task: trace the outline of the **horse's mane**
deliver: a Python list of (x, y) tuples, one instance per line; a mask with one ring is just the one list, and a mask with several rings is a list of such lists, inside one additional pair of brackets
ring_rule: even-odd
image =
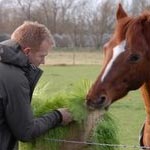
[(130, 17), (126, 17), (126, 18), (119, 20), (119, 21), (116, 26), (115, 33), (115, 37), (117, 41), (116, 42), (120, 43), (118, 42), (122, 41), (122, 39), (124, 39), (125, 34), (129, 24), (132, 20), (134, 18)]
[(150, 22), (150, 11), (146, 10), (144, 11), (143, 11), (139, 17), (140, 19), (146, 21)]
[(150, 43), (150, 15), (150, 11), (144, 11), (144, 12), (140, 14), (142, 15), (136, 17), (132, 17), (129, 21), (127, 27), (128, 28), (126, 33), (126, 37), (128, 37), (128, 42), (133, 43), (134, 43), (134, 46), (139, 45), (140, 42), (140, 47), (138, 47), (139, 50), (141, 46), (143, 48), (146, 49), (148, 49), (149, 45), (150, 46), (149, 42)]
[[(149, 28), (150, 24), (150, 11), (146, 10), (142, 12), (141, 15), (134, 17), (136, 16), (132, 17), (134, 16), (128, 16), (121, 19), (116, 22), (116, 27), (114, 33), (114, 38), (116, 43), (120, 43), (124, 38), (125, 40), (125, 37), (129, 35), (129, 36), (132, 35), (136, 36), (142, 33), (143, 31), (141, 31), (145, 28), (145, 31), (144, 32), (148, 31), (147, 30), (146, 28)], [(144, 28), (141, 27), (144, 25)], [(137, 37), (137, 38), (141, 38), (139, 37), (141, 36)], [(128, 34), (127, 32), (128, 29)], [(147, 32), (146, 34), (148, 34)]]

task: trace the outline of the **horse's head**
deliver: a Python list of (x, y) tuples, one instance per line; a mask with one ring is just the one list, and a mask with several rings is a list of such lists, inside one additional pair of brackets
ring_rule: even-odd
[(134, 17), (129, 17), (120, 4), (119, 5), (116, 15), (117, 21), (115, 30), (113, 35), (109, 41), (105, 44), (103, 49), (105, 57), (102, 70), (100, 74), (95, 82), (89, 91), (87, 95), (87, 105), (93, 108), (108, 108), (110, 104), (126, 95), (129, 91), (138, 89), (145, 81), (149, 80), (150, 74), (150, 35), (150, 14), (145, 12), (141, 16), (133, 18)]

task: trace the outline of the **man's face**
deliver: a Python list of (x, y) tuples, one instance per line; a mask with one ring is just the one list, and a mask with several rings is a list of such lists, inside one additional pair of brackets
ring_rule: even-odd
[(35, 51), (29, 50), (29, 51), (27, 55), (29, 59), (30, 63), (31, 63), (38, 67), (40, 64), (44, 64), (45, 62), (45, 58), (48, 54), (48, 52), (52, 47), (48, 41), (46, 40), (44, 41), (43, 41), (39, 49), (37, 50), (39, 51)]

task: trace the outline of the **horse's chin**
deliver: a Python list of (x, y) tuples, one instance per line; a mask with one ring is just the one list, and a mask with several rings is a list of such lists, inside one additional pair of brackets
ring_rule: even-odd
[(103, 106), (102, 106), (88, 105), (87, 107), (89, 111), (96, 111), (94, 110), (98, 111), (97, 110), (101, 112), (105, 112), (109, 110), (110, 104), (109, 105)]
[(108, 106), (107, 108), (97, 109), (99, 108), (89, 107), (88, 109), (89, 113), (93, 113), (97, 112), (95, 113), (99, 112), (97, 113), (102, 117), (108, 110)]

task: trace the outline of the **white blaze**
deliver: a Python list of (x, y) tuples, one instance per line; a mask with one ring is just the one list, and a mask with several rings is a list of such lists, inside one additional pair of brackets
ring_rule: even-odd
[(112, 66), (113, 63), (119, 55), (125, 51), (125, 47), (126, 41), (125, 40), (120, 43), (120, 44), (113, 48), (113, 55), (111, 59), (107, 65), (101, 78), (101, 82), (103, 82), (104, 79), (110, 70)]

